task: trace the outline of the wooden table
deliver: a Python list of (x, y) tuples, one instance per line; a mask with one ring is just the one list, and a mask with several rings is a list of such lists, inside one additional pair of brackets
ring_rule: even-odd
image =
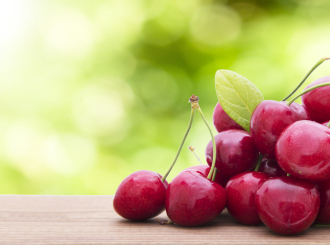
[[(254, 227), (241, 225), (235, 222), (226, 211), (210, 224), (200, 227), (188, 228), (175, 225), (161, 225), (154, 219), (144, 222), (137, 223), (128, 221), (121, 218), (115, 213), (112, 207), (112, 196), (37, 196), (3, 195), (0, 199), (0, 244), (108, 244), (233, 244), (330, 244), (330, 228), (310, 228), (306, 231), (298, 235), (289, 237), (277, 235), (262, 225)], [(164, 212), (160, 217), (166, 219), (166, 215)]]

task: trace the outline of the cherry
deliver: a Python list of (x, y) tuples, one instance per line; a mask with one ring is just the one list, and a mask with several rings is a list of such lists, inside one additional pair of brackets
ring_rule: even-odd
[[(230, 178), (229, 177), (225, 175), (220, 172), (217, 172), (214, 182), (215, 182), (219, 184), (223, 187), (225, 188), (226, 185)], [(204, 174), (206, 177), (209, 173), (211, 168), (207, 165), (197, 165), (185, 169), (184, 171), (186, 170), (193, 169), (197, 170)]]
[(309, 118), (308, 114), (303, 106), (296, 103), (292, 103), (289, 107), (285, 102), (281, 102), (269, 100), (263, 101), (257, 106), (252, 115), (250, 125), (251, 135), (254, 140), (255, 144), (261, 153), (266, 157), (271, 159), (275, 159), (275, 145), (278, 138), (282, 132), (286, 127), (299, 120), (308, 120)]
[(287, 174), (278, 164), (276, 160), (272, 159), (268, 159), (264, 158), (261, 162), (260, 166), (258, 170), (260, 172), (266, 173), (267, 174), (271, 177), (282, 176), (287, 176)]
[(223, 210), (226, 204), (226, 193), (223, 187), (216, 183), (206, 177), (205, 173), (195, 169), (187, 169), (178, 174), (169, 185), (166, 191), (166, 198), (165, 203), (167, 215), (175, 223), (184, 226), (197, 226), (205, 224), (217, 217)]
[(213, 123), (217, 131), (220, 132), (231, 129), (238, 129), (242, 130), (244, 129), (226, 114), (228, 113), (225, 112), (219, 102), (217, 104), (215, 107), (213, 114)]
[(296, 234), (305, 230), (313, 223), (318, 213), (320, 204), (320, 196), (315, 185), (308, 181), (292, 177), (281, 176), (283, 177), (277, 177), (271, 178), (265, 181), (256, 192), (255, 199), (258, 214), (263, 223), (269, 228), (275, 232), (285, 235), (291, 235)]
[[(325, 121), (329, 121), (330, 119), (330, 102), (329, 98), (330, 94), (330, 86), (325, 86), (313, 90), (303, 95), (302, 96), (302, 102), (309, 114), (312, 120), (317, 122), (322, 123)], [(305, 89), (318, 85), (323, 83), (330, 82), (330, 76), (326, 76), (316, 80), (306, 87)]]
[(235, 176), (230, 179), (225, 188), (226, 192), (227, 203), (226, 205), (229, 212), (237, 221), (243, 224), (250, 225), (257, 225), (262, 223), (258, 215), (257, 210), (255, 204), (255, 194), (257, 190), (263, 182), (270, 178), (267, 174), (259, 172), (245, 172), (247, 173), (242, 173)]
[(283, 131), (276, 144), (276, 156), (278, 163), (283, 170), (295, 177), (316, 181), (323, 181), (330, 178), (330, 128), (324, 126), (318, 123), (304, 120), (296, 122), (291, 125)]
[(114, 209), (118, 214), (124, 218), (135, 221), (140, 221), (144, 220), (149, 219), (156, 216), (162, 212), (165, 208), (165, 199), (166, 189), (168, 185), (167, 181), (163, 182), (161, 175), (152, 171), (142, 170), (133, 173), (124, 179), (119, 186), (116, 192), (114, 197), (113, 204)]
[(321, 182), (317, 182), (316, 184), (318, 188), (320, 195), (320, 209), (315, 221), (315, 223), (320, 224), (330, 224), (330, 178), (329, 180)]
[[(221, 174), (226, 176), (229, 178), (237, 174), (248, 171), (252, 170), (255, 166), (257, 162), (259, 154), (258, 150), (256, 147), (250, 134), (245, 131), (241, 130), (229, 130), (218, 133), (215, 137), (216, 149), (216, 153), (217, 153), (215, 166)], [(207, 146), (205, 151), (206, 159), (207, 163), (210, 165), (213, 159), (213, 146), (211, 140)]]

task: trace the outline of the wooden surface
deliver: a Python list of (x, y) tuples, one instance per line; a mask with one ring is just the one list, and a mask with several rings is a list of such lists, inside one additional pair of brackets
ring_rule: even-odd
[[(310, 228), (303, 233), (290, 237), (277, 235), (262, 225), (254, 227), (240, 225), (233, 220), (226, 211), (210, 224), (200, 227), (188, 228), (175, 225), (159, 225), (155, 219), (138, 223), (128, 221), (121, 218), (115, 213), (112, 207), (112, 196), (34, 196), (2, 195), (0, 199), (0, 244), (127, 244), (330, 244), (330, 228)], [(164, 213), (158, 217), (166, 218), (166, 214)]]

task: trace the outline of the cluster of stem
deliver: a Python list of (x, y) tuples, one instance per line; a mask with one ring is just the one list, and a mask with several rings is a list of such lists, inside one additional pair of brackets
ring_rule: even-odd
[[(211, 135), (213, 146), (213, 159), (211, 168), (207, 178), (210, 179), (212, 178), (214, 181), (216, 174), (215, 166), (216, 156), (216, 146), (214, 137), (211, 129), (205, 118), (205, 117), (198, 103), (199, 99), (196, 95), (192, 95), (189, 100), (189, 103), (191, 103), (191, 114), (187, 130), (180, 145), (177, 153), (174, 160), (166, 174), (163, 176), (162, 181), (164, 182), (172, 169), (174, 166), (180, 154), (182, 148), (191, 128), (196, 110), (198, 111), (207, 127), (208, 128)], [(200, 163), (202, 164), (201, 160), (199, 158), (193, 150), (189, 148), (196, 156)]]
[[(298, 85), (289, 95), (285, 97), (282, 101), (285, 101), (293, 95), (303, 84), (307, 79), (312, 72), (320, 65), (325, 61), (330, 59), (329, 57), (325, 57), (321, 59), (320, 59), (312, 68), (303, 79)], [(290, 105), (292, 103), (291, 101)]]

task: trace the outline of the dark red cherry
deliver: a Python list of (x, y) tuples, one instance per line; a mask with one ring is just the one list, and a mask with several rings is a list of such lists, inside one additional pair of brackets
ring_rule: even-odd
[(291, 235), (296, 234), (305, 230), (313, 223), (318, 213), (320, 205), (320, 196), (315, 185), (309, 181), (291, 177), (281, 176), (283, 177), (277, 177), (271, 178), (265, 181), (256, 192), (255, 199), (258, 214), (260, 218), (266, 226), (275, 232), (285, 235)]
[(261, 172), (268, 174), (270, 177), (283, 176), (287, 176), (287, 174), (278, 164), (276, 160), (272, 159), (267, 159), (265, 157), (261, 162), (258, 171)]
[(165, 208), (165, 201), (166, 189), (168, 184), (165, 180), (164, 184), (161, 179), (162, 177), (161, 175), (155, 172), (144, 170), (133, 173), (124, 179), (119, 186), (116, 192), (114, 197), (113, 204), (114, 209), (118, 214), (124, 218), (135, 221), (140, 221), (144, 220), (149, 219), (156, 216), (162, 212)]
[[(230, 178), (227, 176), (223, 174), (218, 171), (215, 178), (214, 182), (220, 184), (224, 189), (226, 185)], [(210, 166), (206, 165), (197, 165), (195, 166), (189, 167), (182, 171), (193, 169), (197, 170), (201, 172), (206, 176), (208, 176), (210, 170)]]
[(254, 140), (255, 144), (259, 150), (261, 154), (270, 159), (275, 159), (275, 145), (278, 138), (282, 132), (286, 127), (299, 120), (305, 120), (309, 119), (308, 115), (304, 107), (294, 102), (290, 106), (286, 105), (286, 102), (281, 102), (269, 100), (263, 101), (257, 106), (252, 115), (250, 125), (251, 135)]
[(226, 205), (229, 212), (237, 221), (243, 224), (250, 225), (257, 225), (262, 223), (258, 215), (257, 210), (255, 204), (255, 194), (260, 185), (270, 177), (267, 174), (259, 172), (245, 172), (237, 175), (231, 178), (227, 184), (225, 189), (226, 191), (227, 203)]
[[(330, 86), (325, 86), (313, 90), (303, 95), (302, 96), (302, 102), (310, 116), (311, 120), (321, 123), (325, 122), (330, 120), (330, 99), (329, 101), (330, 93)], [(316, 80), (306, 87), (305, 89), (318, 85), (323, 83), (330, 82), (330, 76), (326, 76)]]
[[(257, 162), (259, 156), (259, 152), (254, 143), (252, 138), (248, 132), (241, 130), (228, 130), (219, 133), (215, 136), (217, 157), (216, 162), (216, 167), (222, 175), (228, 176), (229, 178), (237, 174), (248, 171), (253, 170)], [(213, 153), (213, 145), (211, 140), (207, 146), (205, 152), (207, 164), (212, 165)]]
[(320, 195), (320, 208), (319, 212), (315, 221), (315, 223), (320, 224), (330, 224), (330, 179), (322, 182), (317, 182), (316, 184), (318, 188)]
[(276, 144), (276, 158), (281, 168), (286, 172), (295, 177), (316, 181), (323, 181), (330, 178), (330, 128), (324, 126), (316, 122), (303, 120), (305, 121), (299, 121), (294, 123), (285, 129), (279, 138)]
[(182, 171), (176, 176), (169, 185), (166, 191), (166, 211), (169, 218), (175, 223), (182, 226), (197, 226), (205, 224), (211, 221), (221, 213), (226, 204), (226, 194), (224, 188), (218, 184), (206, 178), (206, 176), (200, 171), (192, 169)]
[(223, 109), (219, 103), (216, 104), (213, 114), (213, 123), (217, 131), (220, 132), (231, 129), (238, 129), (243, 130), (243, 128), (227, 115), (227, 114)]

